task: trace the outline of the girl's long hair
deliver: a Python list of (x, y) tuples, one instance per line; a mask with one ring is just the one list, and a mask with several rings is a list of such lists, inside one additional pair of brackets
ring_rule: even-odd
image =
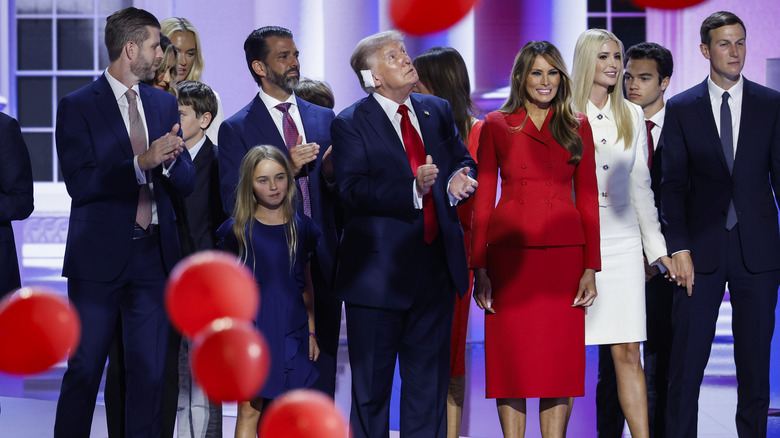
[(589, 29), (581, 34), (575, 46), (573, 71), (572, 75), (574, 79), (573, 100), (575, 109), (583, 113), (587, 113), (587, 106), (594, 81), (597, 58), (602, 46), (609, 41), (615, 41), (621, 53), (621, 64), (617, 70), (617, 83), (608, 90), (612, 110), (614, 114), (618, 132), (617, 141), (623, 139), (625, 149), (630, 149), (634, 135), (631, 111), (623, 95), (623, 78), (624, 74), (622, 63), (624, 49), (622, 43), (612, 32), (602, 29)]
[[(570, 164), (575, 164), (580, 161), (583, 151), (583, 143), (577, 131), (579, 127), (579, 122), (573, 110), (571, 97), (572, 91), (572, 83), (566, 69), (565, 63), (558, 49), (552, 44), (546, 41), (531, 41), (524, 46), (516, 56), (510, 79), (511, 88), (509, 98), (498, 111), (509, 115), (525, 108), (528, 103), (528, 97), (525, 91), (527, 80), (537, 56), (541, 56), (554, 68), (559, 71), (560, 81), (557, 92), (552, 102), (554, 110), (550, 123), (550, 130), (554, 139), (571, 154)], [(526, 114), (526, 120), (519, 126), (514, 128), (521, 130), (529, 118)]]
[(467, 144), (472, 125), (472, 117), (476, 117), (477, 109), (470, 96), (470, 83), (466, 64), (459, 52), (451, 47), (434, 47), (418, 55), (414, 60), (414, 65), (419, 75), (419, 79), (435, 96), (446, 100), (450, 103), (453, 113), (455, 124), (458, 129), (461, 141)]
[(261, 145), (253, 148), (247, 153), (241, 163), (238, 184), (236, 190), (236, 201), (233, 213), (234, 221), (232, 230), (238, 242), (240, 260), (245, 264), (250, 252), (254, 253), (255, 249), (251, 239), (254, 222), (254, 216), (258, 203), (254, 191), (254, 175), (257, 165), (264, 160), (270, 160), (284, 167), (288, 183), (282, 206), (285, 223), (285, 233), (291, 270), (295, 262), (298, 239), (298, 235), (295, 218), (297, 190), (292, 169), (286, 156), (279, 148), (268, 145)]

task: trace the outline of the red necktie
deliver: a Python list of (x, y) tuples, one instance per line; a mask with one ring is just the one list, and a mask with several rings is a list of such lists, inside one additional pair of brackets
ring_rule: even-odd
[(653, 127), (656, 126), (655, 123), (650, 120), (646, 120), (647, 133), (648, 155), (648, 167), (650, 168), (652, 164), (652, 161), (655, 150), (654, 145), (653, 137), (651, 133)]
[[(137, 105), (137, 94), (133, 89), (129, 89), (125, 94), (129, 105), (129, 135), (134, 155), (141, 155), (145, 153), (147, 149), (146, 138)], [(150, 225), (152, 217), (151, 194), (148, 182), (149, 178), (147, 172), (147, 183), (140, 186), (139, 198), (138, 203), (136, 219), (136, 223), (145, 229)]]
[[(292, 103), (287, 102), (276, 105), (278, 106), (275, 107), (283, 113), (283, 129), (285, 142), (288, 149), (294, 147), (299, 136), (299, 132), (289, 112), (289, 108)], [(308, 176), (302, 176), (297, 179), (301, 190), (304, 215), (311, 217), (311, 205)]]
[[(405, 105), (399, 105), (398, 112), (401, 116), (401, 129), (403, 141), (413, 174), (416, 176), (418, 167), (425, 164), (426, 155), (424, 146), (419, 134), (412, 124), (408, 114), (409, 108)], [(438, 233), (438, 222), (431, 190), (423, 198), (423, 207), (425, 227), (425, 242), (431, 244)]]

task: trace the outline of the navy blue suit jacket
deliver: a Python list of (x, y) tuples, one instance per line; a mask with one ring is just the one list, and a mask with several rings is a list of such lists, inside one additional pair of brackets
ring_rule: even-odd
[(661, 212), (669, 254), (686, 249), (690, 250), (696, 272), (708, 273), (717, 269), (721, 252), (720, 248), (729, 204), (732, 199), (738, 218), (740, 239), (745, 265), (752, 273), (780, 269), (780, 236), (778, 232), (778, 214), (773, 193), (780, 191), (780, 93), (747, 80), (743, 76), (744, 83), (741, 118), (733, 173), (729, 172), (714, 119), (706, 80), (669, 100), (666, 105), (666, 114), (662, 134), (662, 181)]
[(18, 122), (5, 114), (0, 113), (0, 263), (2, 267), (0, 275), (0, 296), (20, 287), (20, 277), (14, 237), (11, 221), (27, 219), (33, 211), (33, 180), (30, 159)]
[[(250, 103), (222, 123), (219, 130), (219, 161), (220, 189), (224, 210), (228, 215), (232, 214), (241, 161), (250, 149), (259, 145), (272, 145), (284, 151), (290, 157), (284, 140), (260, 97), (256, 95)], [(301, 175), (308, 174), (312, 206), (312, 218), (321, 229), (323, 233), (316, 251), (316, 256), (326, 281), (331, 282), (337, 243), (337, 235), (334, 214), (334, 202), (331, 190), (326, 184), (321, 174), (322, 156), (331, 144), (330, 125), (335, 115), (332, 110), (312, 104), (295, 96), (304, 128), (306, 142), (317, 143), (320, 147), (319, 158), (301, 171)]]
[[(363, 306), (397, 309), (408, 308), (419, 292), (405, 277), (409, 263), (415, 263), (414, 255), (409, 250), (413, 243), (423, 241), (422, 210), (414, 207), (412, 190), (414, 178), (404, 147), (385, 112), (373, 96), (368, 96), (341, 112), (332, 124), (333, 149), (336, 178), (345, 210), (345, 221), (336, 280), (336, 291), (345, 302)], [(457, 135), (450, 106), (446, 101), (432, 96), (412, 94), (411, 101), (418, 119), (426, 154), (431, 155), (439, 170), (437, 181), (431, 188), (439, 223), (439, 231), (444, 244), (451, 282), (462, 297), (468, 287), (468, 275), (463, 238), (456, 207), (450, 205), (447, 192), (447, 182), (454, 172), (466, 166), (472, 169), (471, 177), (476, 177), (476, 165)]]
[[(57, 113), (56, 142), (59, 160), (67, 190), (72, 200), (63, 271), (63, 276), (98, 282), (109, 282), (119, 278), (131, 257), (132, 238), (140, 187), (137, 183), (134, 167), (132, 146), (116, 100), (105, 75), (101, 75), (96, 81), (66, 96), (60, 101)], [(160, 232), (162, 256), (166, 271), (170, 271), (180, 258), (179, 245), (171, 196), (189, 196), (194, 186), (195, 170), (186, 148), (178, 157), (168, 177), (162, 175), (162, 166), (158, 166), (151, 171)], [(139, 93), (144, 109), (149, 141), (153, 141), (167, 133), (179, 120), (177, 100), (171, 95), (144, 84), (139, 84)]]

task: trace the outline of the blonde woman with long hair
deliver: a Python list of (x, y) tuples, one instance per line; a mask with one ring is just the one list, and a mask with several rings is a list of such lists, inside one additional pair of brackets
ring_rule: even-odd
[[(161, 33), (170, 39), (179, 52), (177, 66), (178, 75), (175, 82), (190, 81), (197, 81), (202, 82), (202, 76), (205, 64), (199, 34), (194, 26), (188, 19), (181, 17), (172, 17), (161, 21)], [(214, 91), (217, 98), (218, 108), (217, 113), (212, 115), (212, 123), (205, 133), (216, 146), (218, 142), (218, 133), (219, 127), (224, 119), (223, 109), (219, 95)]]
[(221, 240), (218, 245), (224, 250), (234, 253), (253, 272), (261, 291), (261, 303), (255, 323), (264, 335), (269, 345), (271, 361), (269, 376), (264, 386), (254, 399), (239, 403), (235, 437), (255, 437), (260, 413), (269, 401), (292, 389), (311, 387), (318, 375), (313, 363), (319, 355), (314, 322), (313, 291), (309, 269), (309, 259), (321, 233), (314, 222), (305, 215), (296, 213), (295, 200), (297, 193), (292, 169), (284, 153), (278, 148), (266, 145), (255, 147), (248, 152), (241, 163), (236, 202), (232, 217), (222, 224), (217, 233)]
[(596, 152), (596, 169), (600, 218), (602, 270), (595, 275), (599, 298), (585, 316), (585, 344), (608, 348), (614, 363), (620, 403), (633, 437), (640, 438), (649, 436), (645, 379), (640, 360), (639, 343), (646, 340), (643, 249), (649, 264), (662, 263), (668, 270), (671, 265), (661, 231), (650, 183), (646, 129), (641, 108), (623, 98), (623, 45), (615, 35), (604, 29), (591, 29), (580, 35), (575, 48), (573, 71), (573, 101), (576, 109), (586, 114), (591, 124)]

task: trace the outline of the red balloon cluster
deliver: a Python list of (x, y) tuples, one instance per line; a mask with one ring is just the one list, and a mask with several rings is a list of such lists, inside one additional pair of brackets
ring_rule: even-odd
[(173, 270), (168, 281), (165, 303), (167, 311), (173, 325), (187, 337), (192, 338), (212, 321), (219, 318), (227, 317), (250, 321), (256, 316), (259, 303), (259, 294), (256, 282), (253, 276), (235, 257), (216, 251), (206, 251), (196, 253), (182, 260)]
[(670, 9), (681, 9), (695, 5), (703, 2), (705, 0), (632, 0), (635, 5), (639, 7), (649, 8)]
[(81, 329), (79, 317), (67, 299), (46, 288), (40, 287), (24, 287), (0, 302), (0, 371), (17, 374), (26, 374), (44, 371), (64, 358), (68, 352), (74, 352), (80, 339)]
[(247, 400), (253, 398), (266, 381), (270, 365), (268, 347), (264, 338), (249, 322), (223, 318), (214, 321), (194, 338), (191, 353), (192, 372), (207, 395), (214, 401), (228, 401)]
[(283, 395), (274, 401), (262, 415), (258, 427), (258, 436), (265, 438), (344, 438), (351, 435), (347, 420), (335, 404), (334, 400), (317, 391), (304, 389), (291, 391)]
[(270, 364), (270, 355), (266, 341), (251, 323), (257, 313), (260, 299), (256, 281), (250, 271), (239, 263), (235, 257), (216, 251), (204, 251), (192, 255), (183, 260), (174, 268), (169, 279), (165, 299), (166, 309), (173, 325), (193, 342), (190, 359), (193, 376), (210, 398), (215, 401), (241, 401), (250, 399), (261, 389), (267, 377)]
[(389, 5), (390, 17), (396, 28), (410, 34), (423, 35), (445, 29), (461, 20), (476, 4), (478, 0), (390, 0)]

